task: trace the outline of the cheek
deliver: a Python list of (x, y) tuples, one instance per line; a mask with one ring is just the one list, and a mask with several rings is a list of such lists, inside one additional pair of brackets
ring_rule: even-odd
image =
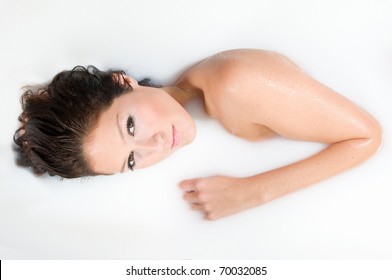
[(145, 157), (141, 159), (137, 160), (137, 164), (136, 168), (139, 169), (141, 169), (149, 167), (158, 163), (166, 158), (168, 156), (160, 155), (155, 154), (155, 155), (147, 157), (147, 158)]
[(163, 124), (170, 121), (173, 117), (173, 112), (174, 114), (173, 108), (169, 107), (164, 104), (160, 103), (161, 104), (147, 104), (140, 109), (135, 115), (135, 118), (139, 119), (141, 124), (141, 125), (151, 127), (151, 128), (155, 127), (159, 127)]

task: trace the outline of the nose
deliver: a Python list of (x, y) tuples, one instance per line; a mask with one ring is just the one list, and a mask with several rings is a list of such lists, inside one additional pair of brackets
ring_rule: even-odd
[(162, 132), (158, 132), (150, 136), (142, 138), (134, 138), (134, 141), (132, 141), (132, 148), (133, 150), (143, 154), (157, 152), (165, 149), (165, 145), (167, 141), (165, 140), (164, 133)]

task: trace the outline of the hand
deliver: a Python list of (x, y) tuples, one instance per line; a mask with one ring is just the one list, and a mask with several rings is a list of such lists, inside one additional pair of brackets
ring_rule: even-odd
[(190, 205), (191, 209), (201, 211), (206, 219), (211, 220), (217, 219), (225, 216), (239, 212), (243, 210), (257, 205), (254, 193), (252, 193), (253, 188), (249, 187), (245, 178), (236, 178), (224, 176), (212, 176), (214, 177), (201, 178), (186, 180), (182, 181), (179, 186), (184, 192), (184, 198)]

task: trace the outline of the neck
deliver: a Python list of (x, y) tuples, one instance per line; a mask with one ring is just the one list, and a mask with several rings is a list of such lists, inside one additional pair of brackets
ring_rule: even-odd
[(171, 96), (178, 102), (183, 106), (189, 101), (195, 97), (199, 95), (199, 92), (194, 91), (189, 89), (185, 87), (181, 87), (181, 85), (178, 85), (174, 86), (170, 86), (161, 88), (168, 93)]

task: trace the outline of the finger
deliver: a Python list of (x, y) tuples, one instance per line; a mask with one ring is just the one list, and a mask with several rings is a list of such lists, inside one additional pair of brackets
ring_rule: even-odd
[(192, 210), (199, 211), (204, 211), (204, 209), (202, 205), (201, 204), (193, 203), (191, 205), (190, 203), (190, 207)]
[(185, 180), (179, 183), (179, 186), (182, 190), (187, 192), (196, 191), (196, 185), (197, 179), (191, 179), (189, 180)]
[(204, 215), (204, 219), (212, 221), (212, 220), (216, 220), (216, 219), (220, 218), (220, 217), (212, 213), (208, 212), (207, 211)]
[(198, 196), (196, 192), (185, 192), (183, 196), (185, 200), (189, 202), (190, 203), (198, 203), (200, 202), (198, 198)]

